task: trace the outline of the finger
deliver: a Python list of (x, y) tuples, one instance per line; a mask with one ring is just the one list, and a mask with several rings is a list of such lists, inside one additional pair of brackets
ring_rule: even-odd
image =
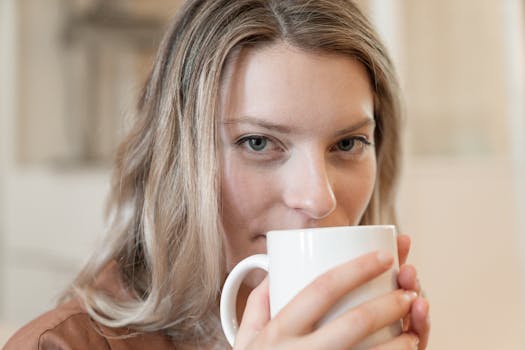
[(242, 319), (235, 341), (235, 349), (244, 349), (253, 339), (266, 325), (270, 321), (269, 302), (268, 277), (266, 277), (250, 294), (248, 298)]
[(371, 348), (368, 350), (396, 350), (400, 349), (413, 350), (418, 350), (419, 339), (416, 334), (408, 333), (404, 333), (399, 336), (387, 342), (377, 346)]
[(419, 293), (421, 289), (420, 284), (417, 277), (417, 272), (414, 266), (406, 264), (401, 266), (397, 279), (397, 281), (401, 289), (417, 291)]
[(411, 244), (411, 240), (410, 236), (402, 234), (399, 234), (397, 237), (398, 254), (399, 258), (399, 264), (402, 265), (406, 263), (410, 249)]
[(416, 334), (417, 334), (420, 340), (419, 349), (425, 349), (428, 343), (430, 328), (429, 305), (428, 301), (422, 297), (418, 297), (414, 302), (411, 309), (410, 316), (410, 330)]
[(393, 260), (393, 256), (387, 252), (374, 252), (366, 254), (351, 261), (338, 266), (332, 269), (318, 277), (306, 287), (289, 303), (276, 315), (272, 323), (276, 327), (278, 327), (287, 334), (304, 334), (311, 331), (317, 323), (341, 298), (352, 290), (371, 280), (387, 270), (392, 266)]
[(347, 349), (352, 347), (359, 343), (365, 338), (380, 329), (399, 321), (405, 315), (409, 312), (412, 302), (417, 298), (417, 294), (412, 291), (397, 290), (395, 291), (366, 302), (340, 316), (335, 320), (324, 325), (312, 333), (310, 341), (315, 345), (314, 348), (323, 344), (325, 349)]

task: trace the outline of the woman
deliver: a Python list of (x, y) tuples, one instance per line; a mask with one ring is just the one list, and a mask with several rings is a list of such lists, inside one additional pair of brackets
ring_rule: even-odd
[[(20, 330), (5, 349), (118, 349), (227, 348), (217, 314), (220, 289), (228, 271), (242, 258), (265, 250), (264, 231), (282, 228), (394, 223), (395, 186), (399, 167), (399, 134), (400, 115), (397, 84), (392, 64), (371, 26), (352, 1), (338, 0), (219, 0), (186, 2), (166, 34), (140, 100), (136, 125), (119, 148), (109, 204), (110, 228), (107, 239), (78, 277), (62, 304)], [(350, 349), (371, 332), (403, 317), (407, 320), (405, 333), (377, 349), (425, 349), (428, 337), (428, 302), (402, 290), (420, 291), (413, 266), (402, 265), (398, 279), (401, 289), (346, 312), (343, 321), (313, 330), (323, 313), (316, 301), (321, 292), (328, 304), (335, 304), (341, 291), (353, 289), (389, 268), (393, 258), (370, 253), (327, 273), (293, 300), (290, 307), (269, 321), (267, 283), (257, 273), (247, 278), (238, 302), (244, 313), (235, 349)], [(409, 237), (399, 236), (400, 261), (405, 261), (409, 248)]]

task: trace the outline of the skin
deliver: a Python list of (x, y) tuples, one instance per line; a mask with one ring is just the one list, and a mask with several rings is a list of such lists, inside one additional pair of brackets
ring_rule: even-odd
[[(228, 271), (245, 257), (266, 251), (265, 232), (276, 229), (357, 225), (368, 205), (375, 185), (377, 168), (374, 145), (373, 96), (366, 70), (360, 63), (346, 56), (312, 53), (279, 42), (259, 49), (241, 50), (232, 60), (227, 68), (222, 88), (220, 125), (222, 166), (221, 199)], [(236, 349), (260, 348), (347, 349), (372, 332), (403, 317), (411, 322), (405, 333), (379, 349), (425, 349), (428, 336), (428, 303), (416, 295), (419, 290), (415, 268), (407, 265), (401, 267), (398, 280), (402, 289), (349, 311), (341, 318), (313, 331), (315, 324), (340, 297), (383, 272), (392, 265), (392, 257), (371, 253), (337, 268), (322, 276), (300, 294), (271, 321), (269, 315), (267, 282), (262, 271), (250, 275), (241, 289), (238, 306), (244, 313), (236, 342)], [(399, 259), (404, 264), (410, 244), (408, 236), (399, 236)], [(362, 313), (370, 318), (369, 323), (362, 321)], [(363, 323), (369, 327), (355, 327)], [(305, 308), (310, 311), (305, 318)]]

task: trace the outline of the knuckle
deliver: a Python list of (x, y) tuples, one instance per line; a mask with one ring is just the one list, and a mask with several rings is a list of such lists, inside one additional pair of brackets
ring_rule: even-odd
[(392, 265), (390, 264), (386, 264), (379, 259), (376, 254), (369, 254), (355, 261), (357, 270), (361, 275), (361, 277), (365, 279), (369, 279), (382, 273)]
[(353, 315), (354, 324), (359, 326), (363, 333), (368, 334), (372, 332), (374, 328), (376, 322), (374, 314), (370, 309), (365, 306), (360, 306), (354, 310)]
[(266, 344), (268, 348), (272, 346), (271, 345), (277, 344), (280, 337), (280, 332), (278, 327), (277, 327), (273, 324), (269, 324), (259, 335), (259, 337), (262, 342), (262, 344)]
[(373, 253), (366, 254), (359, 257), (353, 260), (353, 263), (356, 264), (356, 267), (361, 268), (366, 268), (370, 269), (372, 268), (376, 268), (381, 265), (381, 261), (379, 256), (377, 252), (371, 252)]
[(333, 293), (334, 284), (336, 283), (336, 278), (333, 273), (334, 272), (330, 271), (318, 277), (311, 283), (310, 287), (313, 293), (319, 298), (325, 299), (330, 298)]
[(397, 291), (395, 295), (394, 300), (397, 307), (399, 309), (403, 311), (407, 310), (410, 306), (410, 302), (407, 297), (407, 295), (405, 291)]

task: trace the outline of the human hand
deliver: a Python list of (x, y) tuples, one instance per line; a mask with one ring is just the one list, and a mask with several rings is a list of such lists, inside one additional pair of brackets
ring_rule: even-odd
[[(417, 297), (416, 291), (405, 291), (400, 289), (369, 301), (347, 311), (337, 318), (318, 328), (314, 327), (343, 296), (391, 268), (393, 257), (376, 252), (367, 254), (332, 269), (319, 277), (304, 289), (270, 321), (268, 283), (267, 278), (250, 294), (237, 335), (234, 350), (260, 349), (350, 349), (372, 333), (395, 322), (409, 314), (413, 302)], [(416, 349), (418, 338), (415, 332), (407, 332), (375, 348), (375, 350), (398, 349)]]
[(419, 295), (413, 303), (409, 315), (404, 320), (404, 332), (408, 333), (412, 333), (418, 336), (419, 340), (418, 350), (426, 349), (430, 332), (429, 303), (421, 294), (421, 288), (415, 267), (406, 263), (410, 248), (411, 241), (409, 236), (400, 234), (398, 237), (398, 251), (400, 266), (400, 271), (398, 277), (398, 283), (401, 289), (415, 291)]

